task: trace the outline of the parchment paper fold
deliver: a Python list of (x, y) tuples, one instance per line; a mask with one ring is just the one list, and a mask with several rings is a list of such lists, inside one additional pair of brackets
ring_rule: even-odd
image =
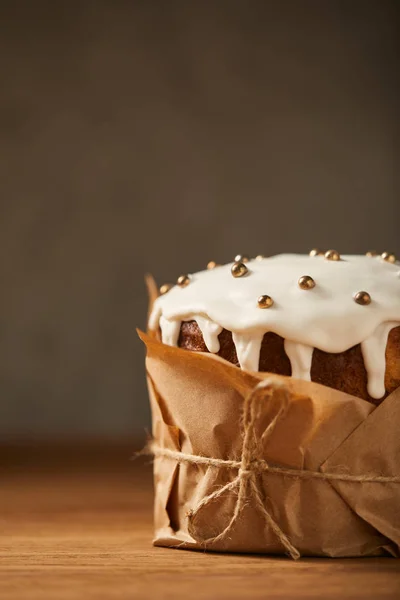
[(149, 448), (154, 457), (155, 502), (155, 545), (222, 551), (280, 554), (336, 557), (390, 555), (400, 557), (400, 389), (396, 390), (377, 407), (360, 399), (317, 384), (264, 373), (248, 373), (215, 356), (166, 346), (153, 337), (139, 332), (147, 348), (146, 363), (153, 424), (153, 438)]

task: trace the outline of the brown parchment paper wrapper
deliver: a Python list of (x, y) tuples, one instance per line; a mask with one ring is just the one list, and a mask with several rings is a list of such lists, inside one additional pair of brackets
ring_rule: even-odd
[(400, 387), (376, 407), (360, 399), (317, 384), (264, 373), (248, 373), (212, 354), (197, 353), (165, 345), (151, 336), (138, 332), (147, 347), (146, 363), (154, 436), (149, 449), (154, 456), (155, 504), (155, 545), (227, 552), (252, 552), (274, 554), (343, 557), (388, 555), (400, 557)]

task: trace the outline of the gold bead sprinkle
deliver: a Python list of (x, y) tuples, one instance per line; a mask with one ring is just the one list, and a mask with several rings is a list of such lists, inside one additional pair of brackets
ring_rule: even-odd
[(237, 278), (245, 276), (248, 272), (248, 268), (246, 266), (243, 262), (234, 262), (231, 268), (231, 272), (233, 276), (233, 277)]
[(341, 259), (340, 254), (335, 250), (328, 250), (324, 255), (327, 260), (336, 261), (340, 261)]
[(392, 263), (392, 264), (396, 262), (396, 257), (394, 254), (387, 252), (383, 252), (381, 256), (383, 260), (384, 260), (387, 262)]
[(183, 288), (184, 287), (186, 287), (190, 282), (190, 276), (185, 274), (178, 277), (177, 281), (177, 285)]
[(216, 267), (220, 265), (214, 261), (209, 261), (207, 265), (207, 269), (210, 270), (214, 269)]
[(306, 275), (299, 278), (298, 283), (299, 287), (304, 290), (309, 290), (315, 287), (315, 282), (313, 278), (307, 275)]
[(234, 262), (238, 262), (245, 263), (249, 261), (249, 258), (245, 255), (243, 255), (239, 254), (235, 256)]
[(371, 302), (371, 297), (369, 293), (364, 291), (361, 291), (356, 293), (353, 297), (355, 302), (360, 305), (369, 305)]
[(367, 251), (366, 254), (367, 257), (375, 257), (377, 256), (377, 252), (373, 250), (369, 251)]
[(161, 285), (159, 289), (160, 295), (163, 295), (167, 293), (173, 286), (173, 285), (168, 283), (166, 284)]
[(324, 254), (325, 253), (316, 248), (314, 248), (309, 252), (309, 256), (314, 257), (319, 256), (323, 256)]
[(266, 256), (259, 254), (261, 255), (257, 255), (255, 258), (255, 260), (260, 261), (264, 259), (265, 257)]
[(262, 309), (266, 309), (271, 307), (274, 303), (273, 299), (270, 296), (266, 295), (261, 295), (258, 299), (258, 307)]

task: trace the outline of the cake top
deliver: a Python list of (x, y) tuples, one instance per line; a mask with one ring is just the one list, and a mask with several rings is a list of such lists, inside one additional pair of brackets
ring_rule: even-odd
[(177, 345), (181, 321), (196, 320), (202, 332), (207, 348), (212, 352), (219, 352), (218, 334), (224, 329), (231, 331), (241, 366), (250, 370), (258, 370), (259, 353), (263, 336), (266, 332), (273, 332), (285, 339), (285, 349), (292, 363), (292, 375), (309, 380), (313, 348), (333, 353), (342, 352), (357, 344), (361, 344), (366, 367), (371, 373), (368, 390), (372, 397), (379, 398), (385, 394), (381, 376), (379, 384), (372, 374), (385, 359), (386, 340), (390, 329), (400, 324), (400, 265), (392, 254), (375, 255), (342, 255), (330, 250), (325, 254), (314, 251), (308, 255), (284, 254), (266, 258), (261, 257), (251, 260), (239, 256), (235, 262), (220, 266), (210, 263), (208, 269), (194, 274), (180, 277), (176, 285), (161, 295), (155, 302), (149, 322), (151, 330), (161, 326), (163, 342)]

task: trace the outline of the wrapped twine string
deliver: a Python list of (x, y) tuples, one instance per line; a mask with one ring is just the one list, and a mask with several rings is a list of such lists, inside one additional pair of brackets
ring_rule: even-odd
[[(262, 407), (261, 402), (257, 402), (257, 393), (266, 389), (271, 396), (282, 385), (268, 380), (263, 380), (254, 388), (245, 400), (242, 425), (243, 431), (243, 441), (241, 461), (226, 460), (189, 454), (160, 447), (154, 441), (143, 452), (158, 457), (168, 458), (179, 463), (188, 463), (220, 468), (236, 469), (238, 473), (235, 479), (212, 493), (204, 497), (196, 507), (188, 512), (188, 532), (196, 540), (206, 545), (215, 543), (224, 539), (233, 528), (238, 520), (249, 497), (253, 498), (256, 506), (269, 526), (289, 555), (295, 560), (300, 558), (300, 552), (294, 546), (267, 509), (263, 500), (257, 481), (258, 474), (267, 472), (300, 479), (320, 479), (328, 481), (344, 481), (358, 483), (400, 483), (400, 477), (394, 477), (374, 475), (356, 475), (336, 473), (324, 473), (319, 471), (301, 470), (269, 465), (267, 461), (254, 458), (258, 443), (254, 433), (254, 426), (260, 414)], [(232, 517), (227, 525), (218, 535), (205, 539), (200, 528), (196, 524), (196, 517), (201, 509), (209, 504), (223, 494), (238, 489), (237, 499)], [(263, 443), (271, 435), (277, 423), (288, 407), (287, 398), (262, 435)], [(265, 400), (264, 394), (260, 399)]]

